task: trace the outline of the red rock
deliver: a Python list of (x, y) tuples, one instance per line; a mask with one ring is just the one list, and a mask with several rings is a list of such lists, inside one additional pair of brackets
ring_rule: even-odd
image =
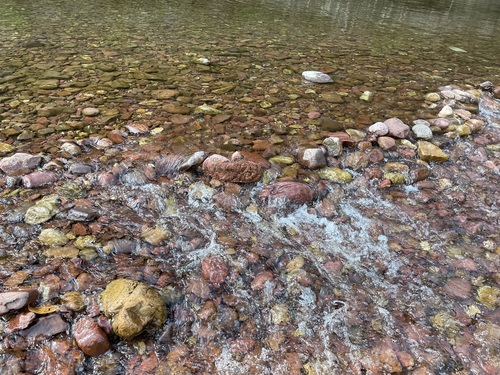
[(117, 184), (118, 182), (118, 178), (117, 180), (116, 176), (111, 173), (100, 173), (98, 177), (98, 183), (99, 185), (104, 187), (109, 186), (113, 186)]
[(472, 290), (472, 286), (470, 281), (460, 278), (451, 278), (445, 283), (444, 289), (447, 293), (456, 297), (463, 298), (467, 298), (471, 296)]
[(59, 314), (54, 314), (44, 317), (40, 318), (38, 322), (30, 328), (19, 333), (26, 338), (31, 338), (35, 339), (43, 337), (50, 337), (62, 332), (66, 331), (68, 327), (68, 323), (63, 320)]
[(413, 183), (418, 182), (424, 180), (428, 178), (430, 174), (430, 169), (424, 166), (418, 166), (415, 168), (410, 170), (410, 178), (411, 176)]
[(221, 284), (225, 279), (229, 273), (228, 268), (222, 258), (215, 256), (209, 256), (203, 260), (202, 265), (202, 274), (204, 279), (213, 284)]
[(390, 150), (395, 148), (396, 144), (395, 139), (391, 137), (383, 136), (378, 138), (377, 137), (377, 142), (380, 148), (384, 150)]
[(25, 363), (25, 372), (28, 374), (46, 374), (69, 375), (73, 375), (77, 373), (76, 366), (84, 361), (83, 354), (75, 347), (66, 341), (57, 340), (40, 346), (28, 351), (27, 357)]
[(73, 335), (78, 346), (87, 356), (95, 357), (107, 352), (111, 347), (111, 346), (106, 333), (102, 330), (92, 318), (84, 317), (76, 322), (73, 328)]
[(263, 151), (271, 147), (272, 146), (270, 142), (265, 140), (259, 139), (253, 141), (253, 147), (252, 145), (253, 150), (258, 151)]
[(25, 329), (31, 324), (36, 317), (36, 314), (32, 312), (28, 311), (20, 313), (10, 320), (7, 325), (7, 332), (11, 333), (14, 332)]
[(259, 291), (264, 289), (266, 283), (272, 280), (273, 280), (274, 277), (271, 271), (264, 271), (256, 275), (251, 284), (251, 289)]
[(369, 151), (367, 156), (370, 163), (376, 163), (384, 160), (384, 155), (382, 151), (380, 149), (376, 148)]
[(222, 181), (245, 183), (257, 182), (261, 179), (263, 171), (261, 165), (248, 160), (230, 161), (222, 155), (214, 154), (205, 159), (202, 165), (202, 169), (205, 174)]
[(267, 169), (271, 167), (271, 163), (260, 155), (256, 153), (253, 153), (245, 151), (237, 151), (232, 154), (231, 159), (233, 161), (247, 160), (261, 165), (262, 167)]
[(303, 183), (290, 181), (283, 181), (281, 182), (276, 182), (272, 184), (266, 186), (260, 191), (259, 197), (263, 199), (270, 200), (274, 199), (277, 200), (285, 200), (297, 204), (303, 204), (312, 201), (314, 198), (313, 190), (307, 185)]
[(391, 118), (386, 120), (385, 119), (384, 123), (387, 127), (389, 131), (388, 132), (389, 135), (398, 138), (407, 138), (410, 133), (411, 129), (408, 125), (404, 124), (400, 119), (396, 118)]
[(46, 172), (40, 171), (42, 172), (36, 172), (23, 176), (22, 180), (24, 187), (29, 188), (34, 188), (50, 184), (57, 181), (59, 177), (56, 173), (50, 172)]

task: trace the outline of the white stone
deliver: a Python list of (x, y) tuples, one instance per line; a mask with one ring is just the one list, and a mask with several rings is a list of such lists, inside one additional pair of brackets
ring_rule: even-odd
[(453, 115), (453, 110), (450, 105), (445, 105), (441, 110), (438, 115), (438, 117), (448, 117), (452, 115)]
[(383, 136), (388, 134), (389, 130), (386, 124), (382, 122), (377, 122), (373, 124), (368, 128), (368, 132), (377, 136)]
[(316, 83), (329, 83), (333, 82), (333, 81), (330, 76), (324, 73), (317, 71), (305, 71), (303, 72), (302, 73), (302, 78), (308, 81)]
[(82, 114), (85, 116), (96, 116), (100, 113), (99, 109), (91, 107), (87, 107), (82, 110)]
[(414, 126), (413, 125), (412, 131), (414, 134), (416, 138), (421, 139), (428, 140), (432, 139), (433, 135), (432, 130), (427, 126), (422, 124), (418, 124)]

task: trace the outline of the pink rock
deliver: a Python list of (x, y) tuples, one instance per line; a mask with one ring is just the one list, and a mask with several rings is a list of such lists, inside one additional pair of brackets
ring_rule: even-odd
[(320, 117), (321, 117), (321, 113), (320, 113), (316, 111), (311, 111), (310, 113), (309, 111), (307, 115), (309, 119), (316, 119)]
[(202, 165), (202, 169), (204, 173), (216, 179), (223, 181), (232, 182), (247, 183), (256, 182), (260, 180), (262, 176), (263, 170), (261, 165), (248, 160), (231, 161), (223, 156), (222, 155), (214, 154), (205, 159)]
[(10, 176), (14, 176), (22, 174), (27, 173), (36, 168), (39, 164), (41, 160), (41, 157), (37, 155), (32, 155), (25, 153), (17, 153), (12, 156), (4, 158), (0, 160), (0, 169), (5, 173)]
[(402, 138), (407, 138), (410, 133), (411, 128), (407, 125), (403, 123), (404, 122), (397, 118), (391, 118), (384, 121), (384, 124), (387, 126), (389, 135), (394, 137), (404, 139)]
[(117, 180), (116, 176), (111, 173), (101, 173), (98, 177), (98, 183), (99, 185), (104, 187), (109, 186), (113, 186), (117, 184), (118, 182), (118, 178)]
[(28, 289), (24, 290), (19, 290), (11, 291), (0, 293), (0, 315), (6, 314), (12, 311), (18, 310), (23, 308), (29, 304), (35, 302), (38, 296), (38, 292), (34, 289)]
[(248, 337), (239, 337), (241, 338), (234, 339), (230, 344), (231, 352), (235, 353), (236, 354), (245, 354), (247, 353), (254, 348), (255, 344), (255, 340), (252, 339)]
[(471, 281), (460, 278), (450, 278), (446, 283), (444, 289), (447, 293), (460, 298), (466, 298), (471, 296), (472, 288)]
[(437, 127), (441, 129), (445, 129), (449, 127), (450, 123), (449, 120), (442, 118), (437, 118), (428, 120), (428, 121), (431, 126), (433, 126)]
[(271, 163), (266, 159), (260, 155), (256, 153), (253, 153), (245, 151), (237, 151), (232, 154), (231, 159), (234, 162), (242, 160), (250, 161), (261, 165), (262, 167), (267, 169), (271, 167)]
[(225, 263), (222, 258), (215, 256), (210, 256), (205, 258), (202, 264), (202, 274), (204, 279), (213, 284), (220, 284), (224, 281), (227, 276), (229, 272), (227, 267)]
[(108, 351), (111, 347), (110, 343), (106, 334), (91, 317), (85, 317), (77, 321), (73, 329), (73, 333), (76, 343), (85, 354), (92, 357), (98, 356)]
[(22, 180), (23, 184), (26, 188), (34, 188), (54, 183), (60, 178), (56, 173), (50, 172), (46, 172), (42, 171), (40, 172), (36, 172), (23, 176)]
[(368, 158), (369, 162), (374, 163), (376, 163), (384, 160), (384, 156), (383, 152), (379, 149), (375, 148), (376, 149), (373, 149), (368, 152)]
[(380, 148), (381, 148), (384, 150), (390, 150), (395, 148), (396, 144), (395, 139), (391, 137), (384, 136), (377, 138), (377, 142)]
[(267, 200), (271, 199), (286, 200), (292, 203), (299, 204), (303, 204), (312, 201), (314, 198), (313, 190), (307, 185), (303, 183), (298, 182), (286, 181), (281, 182), (277, 182), (266, 186), (260, 191), (259, 197)]

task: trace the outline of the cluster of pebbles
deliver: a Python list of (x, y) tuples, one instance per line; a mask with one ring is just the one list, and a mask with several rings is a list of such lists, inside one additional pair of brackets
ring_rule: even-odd
[[(407, 191), (419, 191), (418, 204), (431, 205), (442, 218), (450, 214), (449, 208), (437, 202), (433, 192), (453, 185), (445, 169), (465, 168), (464, 174), (475, 172), (460, 161), (467, 156), (470, 165), (478, 164), (488, 181), (498, 181), (500, 171), (499, 88), (485, 82), (477, 88), (443, 87), (425, 97), (425, 105), (436, 111), (436, 116), (407, 123), (396, 117), (368, 125), (366, 130), (325, 131), (297, 145), (284, 145), (279, 132), (243, 144), (231, 137), (215, 153), (213, 149), (163, 153), (161, 146), (148, 140), (162, 130), (131, 122), (123, 129), (110, 130), (106, 136), (69, 140), (59, 136), (59, 147), (50, 154), (33, 152), (24, 144), (19, 148), (9, 138), (0, 143), (1, 237), (0, 310), (1, 362), (6, 374), (35, 373), (73, 374), (92, 366), (106, 373), (183, 374), (216, 373), (217, 363), (235, 363), (251, 372), (268, 370), (310, 375), (322, 373), (310, 341), (300, 341), (305, 332), (293, 329), (294, 313), (278, 299), (269, 312), (269, 322), (283, 329), (262, 333), (258, 319), (250, 317), (255, 307), (243, 305), (236, 286), (245, 273), (238, 257), (230, 261), (243, 240), (229, 236), (228, 223), (206, 216), (195, 220), (211, 221), (220, 241), (229, 251), (226, 256), (208, 255), (201, 258), (198, 269), (179, 276), (169, 263), (157, 262), (179, 251), (208, 248), (211, 244), (200, 233), (181, 232), (172, 238), (172, 229), (154, 225), (163, 215), (178, 214), (181, 198), (185, 204), (207, 200), (228, 212), (258, 212), (267, 218), (306, 203), (308, 212), (322, 218), (342, 222), (337, 195), (363, 186), (394, 202), (407, 198)], [(431, 327), (451, 341), (447, 344), (469, 357), (481, 356), (480, 337), (489, 340), (487, 358), (474, 365), (466, 362), (452, 365), (440, 351), (435, 356), (396, 347), (381, 339), (350, 357), (345, 341), (329, 339), (336, 343), (338, 368), (348, 372), (428, 374), (440, 368), (472, 368), (491, 375), (500, 370), (498, 350), (500, 327), (495, 309), (499, 304), (498, 258), (499, 254), (497, 217), (479, 227), (463, 216), (464, 229), (471, 237), (478, 236), (489, 253), (490, 266), (466, 257), (458, 274), (444, 284), (445, 293), (468, 302), (468, 309), (454, 316), (441, 312), (432, 315), (425, 326), (416, 326), (422, 315), (393, 314), (414, 328), (406, 332), (415, 340), (423, 342)], [(245, 264), (252, 264), (251, 284), (244, 292), (251, 293), (257, 304), (271, 302), (260, 295), (294, 287), (314, 293), (322, 309), (336, 304), (341, 307), (349, 297), (334, 289), (324, 296), (319, 277), (303, 257), (278, 257), (257, 242), (245, 256)], [(205, 104), (197, 108), (198, 115), (224, 122), (228, 119), (215, 108)], [(324, 260), (324, 266), (331, 272), (353, 276), (338, 259)], [(457, 189), (450, 193), (452, 202), (462, 204), (474, 195)], [(100, 116), (99, 109), (87, 106), (80, 112), (90, 124)], [(474, 336), (475, 349), (467, 349), (458, 334)], [(152, 190), (149, 196), (146, 189), (121, 198), (120, 192), (145, 186)], [(417, 218), (422, 212), (408, 204), (403, 210)], [(252, 234), (242, 225), (240, 236), (250, 242)], [(482, 199), (495, 208), (499, 195)], [(487, 267), (489, 278), (481, 278), (477, 267)], [(469, 272), (475, 273), (473, 283), (459, 276)], [(406, 246), (394, 244), (393, 252), (407, 251)], [(156, 187), (174, 193), (155, 196)], [(172, 93), (165, 89), (156, 99), (168, 98)], [(136, 207), (146, 207), (143, 217), (137, 217)], [(308, 117), (314, 120), (319, 114), (310, 110)], [(475, 323), (483, 311), (483, 324)], [(154, 351), (159, 343), (168, 349)], [(227, 347), (233, 359), (224, 358)], [(372, 320), (374, 331), (382, 329)], [(118, 279), (106, 274), (112, 269)], [(381, 258), (375, 267), (383, 269)], [(498, 189), (490, 185), (487, 193)], [(323, 74), (320, 83), (328, 83)], [(303, 78), (311, 79), (310, 71)], [(280, 276), (282, 266), (286, 276)]]

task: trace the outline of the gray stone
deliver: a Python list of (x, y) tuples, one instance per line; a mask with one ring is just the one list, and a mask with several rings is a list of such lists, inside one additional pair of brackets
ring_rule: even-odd
[(343, 147), (341, 139), (337, 137), (329, 137), (324, 139), (323, 144), (325, 147), (326, 145), (327, 151), (329, 156), (337, 157), (341, 155), (343, 151)]
[(414, 134), (416, 138), (420, 139), (429, 140), (433, 138), (433, 134), (432, 131), (429, 126), (419, 124), (414, 126), (413, 125), (412, 131)]
[(298, 153), (298, 160), (300, 164), (308, 168), (312, 169), (316, 169), (321, 168), (326, 166), (326, 161), (324, 153), (321, 148), (307, 148), (305, 149), (300, 149)]
[(330, 76), (324, 73), (317, 71), (305, 71), (303, 72), (302, 73), (302, 78), (308, 81), (315, 83), (329, 83), (333, 82), (333, 81)]

